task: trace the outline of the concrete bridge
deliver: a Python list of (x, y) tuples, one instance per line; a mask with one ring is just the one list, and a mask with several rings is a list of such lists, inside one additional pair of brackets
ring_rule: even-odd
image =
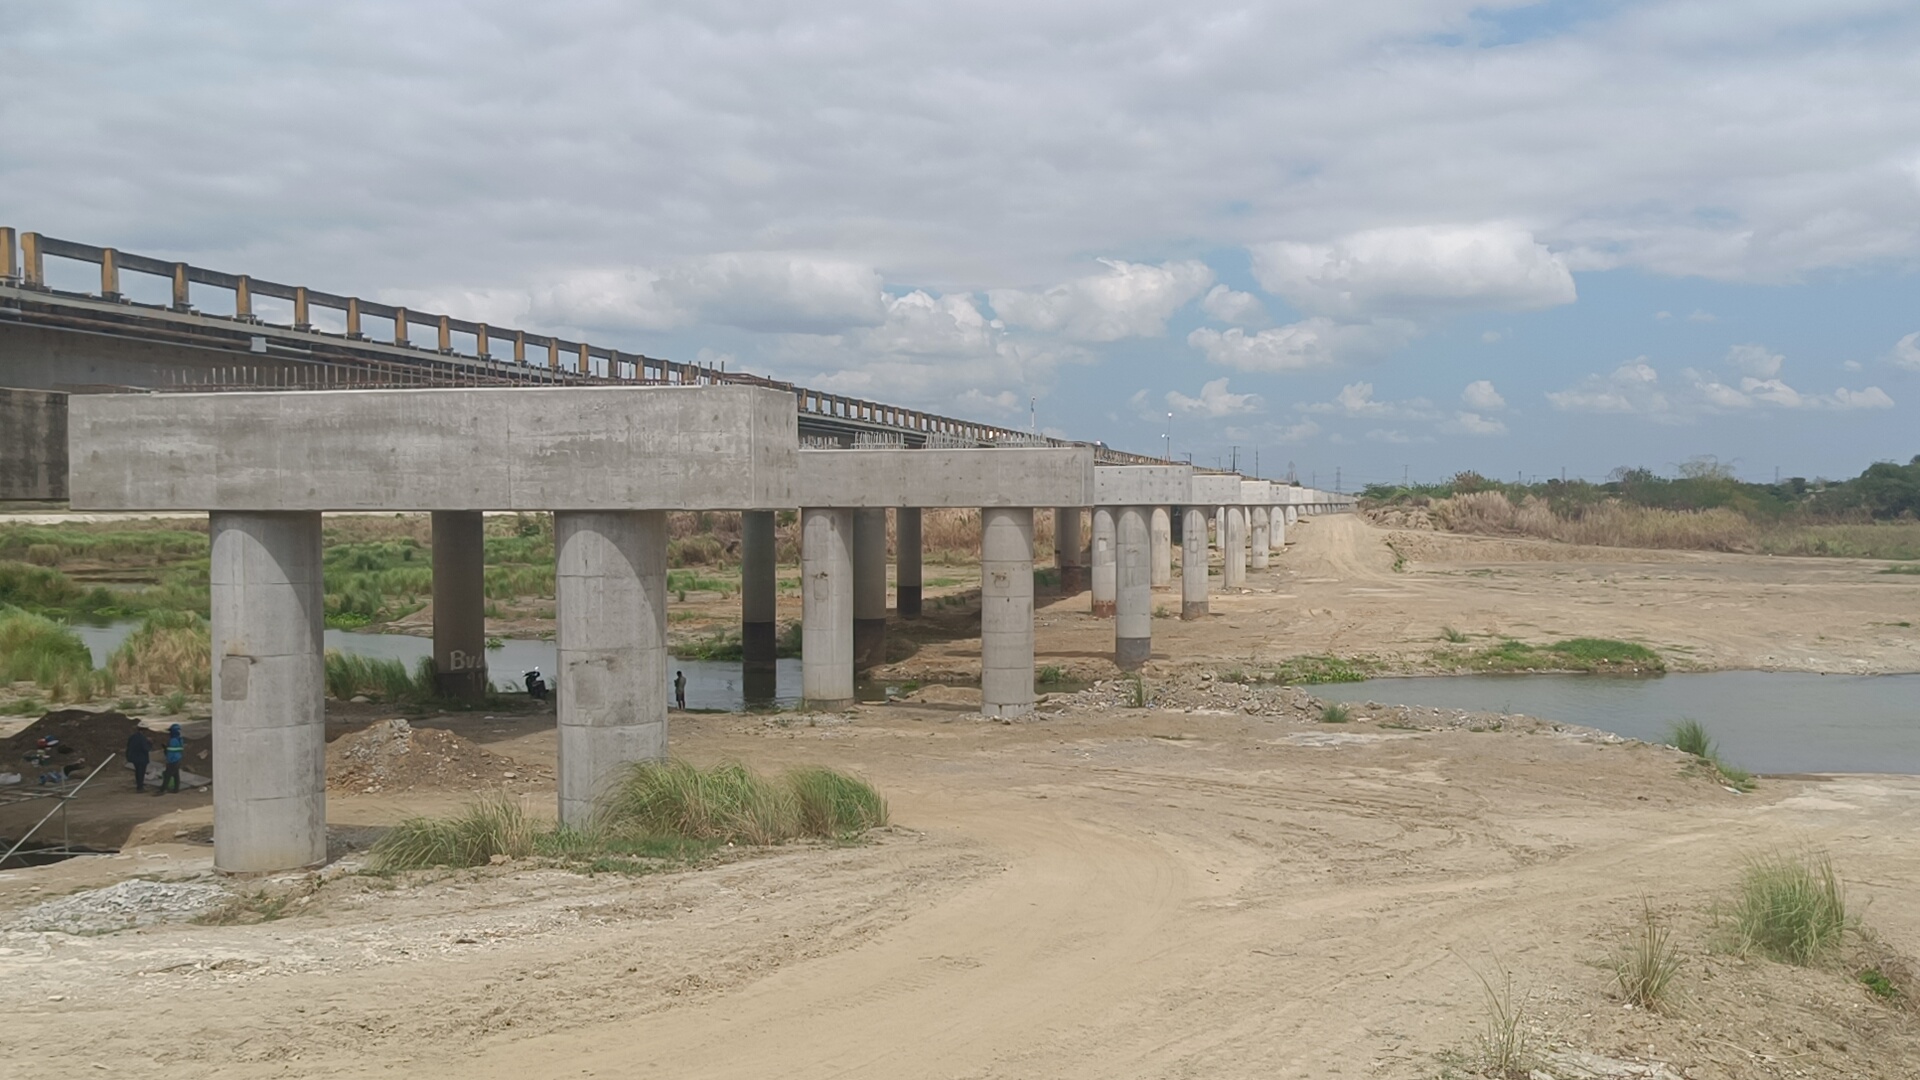
[[(43, 459), (33, 476), (63, 478), (74, 510), (210, 513), (214, 677), (215, 863), (226, 872), (265, 872), (316, 864), (325, 852), (321, 514), (328, 511), (431, 512), (434, 660), (443, 693), (475, 697), (486, 692), (482, 513), (551, 510), (555, 522), (559, 811), (563, 822), (585, 821), (604, 786), (628, 764), (667, 756), (666, 513), (675, 509), (743, 512), (742, 633), (746, 672), (771, 678), (775, 636), (774, 513), (797, 508), (801, 518), (802, 693), (811, 708), (850, 706), (856, 672), (885, 657), (888, 513), (894, 516), (898, 616), (915, 619), (921, 611), (921, 513), (928, 508), (978, 508), (982, 515), (982, 710), (1014, 717), (1034, 709), (1034, 514), (1052, 510), (1063, 592), (1090, 592), (1091, 612), (1115, 620), (1114, 663), (1135, 670), (1152, 656), (1152, 589), (1172, 587), (1174, 519), (1181, 521), (1181, 618), (1208, 614), (1210, 553), (1222, 559), (1221, 588), (1245, 588), (1248, 570), (1263, 568), (1300, 515), (1351, 509), (1348, 497), (1164, 462), (1105, 455), (1098, 446), (1047, 440), (890, 407), (835, 398), (828, 414), (808, 413), (809, 392), (717, 372), (664, 385), (649, 373), (682, 371), (639, 356), (630, 377), (594, 371), (588, 345), (576, 370), (514, 363), (488, 385), (418, 389), (241, 390), (74, 394), (0, 393), (0, 432), (27, 432), (28, 452), (65, 451), (58, 468)], [(0, 293), (44, 308), (31, 332), (61, 334), (50, 293), (22, 282)], [(803, 433), (809, 417), (896, 428), (891, 446), (868, 427), (828, 439)], [(508, 362), (436, 354), (425, 363), (495, 369)]]

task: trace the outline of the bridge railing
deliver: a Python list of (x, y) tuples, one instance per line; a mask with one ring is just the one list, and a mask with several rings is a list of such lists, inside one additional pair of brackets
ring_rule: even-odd
[[(334, 340), (350, 348), (355, 343), (377, 344), (363, 330), (363, 319), (385, 320), (391, 324), (391, 348), (426, 350), (415, 342), (430, 340), (435, 355), (492, 367), (507, 362), (495, 349), (509, 350), (512, 366), (565, 382), (624, 382), (655, 385), (753, 384), (792, 392), (800, 414), (879, 431), (903, 432), (944, 445), (1088, 445), (809, 388), (714, 366), (671, 361), (561, 337), (505, 327), (238, 274), (0, 227), (0, 284), (57, 295), (75, 295), (139, 309), (162, 310), (221, 323), (267, 327)], [(98, 293), (64, 294), (48, 285), (45, 262), (53, 257), (97, 266), (100, 285)], [(171, 302), (166, 305), (135, 304), (121, 289), (121, 274), (151, 275), (171, 283)], [(230, 292), (235, 314), (226, 317), (197, 311), (192, 304), (195, 285)], [(291, 303), (292, 323), (267, 323), (256, 315), (254, 301), (262, 296)], [(1093, 444), (1099, 461), (1108, 464), (1151, 464), (1161, 460)], [(337, 312), (345, 330), (337, 334), (317, 327), (311, 317), (316, 309)], [(455, 334), (472, 338), (472, 354), (455, 349)]]

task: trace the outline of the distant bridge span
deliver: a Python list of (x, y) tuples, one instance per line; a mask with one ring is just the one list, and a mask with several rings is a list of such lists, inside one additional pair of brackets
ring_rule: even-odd
[[(136, 388), (181, 391), (486, 386), (741, 384), (775, 388), (794, 395), (802, 440), (813, 446), (894, 445), (909, 447), (1091, 446), (1102, 464), (1157, 464), (1161, 459), (812, 389), (723, 368), (659, 359), (628, 351), (240, 275), (0, 227), (0, 385), (80, 392)], [(63, 291), (49, 287), (46, 265), (50, 258), (90, 264), (99, 271), (98, 292)], [(122, 274), (151, 275), (170, 285), (170, 303), (135, 303), (121, 289)], [(230, 295), (233, 315), (208, 314), (193, 307), (195, 285)], [(291, 316), (286, 322), (269, 322), (255, 311), (261, 299)], [(362, 328), (368, 319), (387, 331), (387, 340), (374, 341)]]

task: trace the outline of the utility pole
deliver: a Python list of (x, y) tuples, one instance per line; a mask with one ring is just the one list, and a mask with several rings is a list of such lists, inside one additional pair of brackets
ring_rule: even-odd
[(1229, 447), (1231, 455), (1229, 471), (1237, 474), (1239, 470), (1238, 463), (1238, 446), (1236, 444)]
[(1297, 475), (1295, 463), (1290, 459), (1287, 464), (1287, 484), (1292, 485), (1297, 484)]
[(1260, 477), (1259, 456), (1259, 450), (1256, 446), (1254, 449), (1254, 463), (1253, 474), (1256, 479)]
[(1335, 490), (1336, 494), (1342, 493), (1341, 484), (1341, 469), (1337, 465), (1336, 469)]
[(1410, 464), (1403, 464), (1403, 487), (1410, 487)]
[(1167, 414), (1167, 427), (1164, 439), (1165, 447), (1163, 456), (1166, 460), (1171, 461), (1170, 440), (1171, 425), (1174, 413), (1170, 411)]

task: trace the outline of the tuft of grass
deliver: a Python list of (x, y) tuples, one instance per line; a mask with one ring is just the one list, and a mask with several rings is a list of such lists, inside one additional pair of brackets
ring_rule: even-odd
[(1146, 686), (1141, 675), (1137, 672), (1130, 675), (1131, 687), (1129, 701), (1132, 708), (1146, 708), (1148, 704), (1148, 696)]
[(1779, 962), (1805, 966), (1823, 961), (1838, 948), (1852, 923), (1846, 909), (1844, 890), (1827, 852), (1807, 851), (1794, 854), (1777, 853), (1751, 858), (1743, 872), (1737, 895), (1725, 913), (1737, 950), (1743, 954), (1756, 952)]
[(1878, 573), (1883, 574), (1910, 575), (1920, 575), (1920, 564), (1898, 564), (1881, 569)]
[(1679, 956), (1672, 942), (1670, 929), (1653, 911), (1650, 901), (1643, 900), (1641, 920), (1625, 944), (1616, 951), (1613, 962), (1615, 981), (1624, 1000), (1637, 1007), (1650, 1010), (1662, 1010), (1668, 999), (1668, 990), (1679, 968)]
[(470, 867), (488, 864), (496, 854), (517, 859), (534, 853), (539, 832), (521, 804), (504, 796), (495, 796), (477, 801), (457, 816), (446, 818), (415, 817), (404, 821), (385, 832), (368, 852), (375, 869), (387, 871), (422, 869), (432, 867)]
[(1723, 782), (1741, 791), (1751, 791), (1755, 785), (1751, 774), (1745, 770), (1722, 761), (1712, 740), (1699, 722), (1687, 717), (1675, 722), (1669, 733), (1668, 744), (1693, 757), (1716, 772)]
[(727, 764), (705, 769), (678, 760), (661, 763), (635, 763), (608, 798), (604, 810), (609, 830), (641, 835), (674, 836), (694, 840), (771, 845), (799, 835), (798, 807), (791, 791), (771, 783), (743, 765)]
[(1066, 675), (1062, 668), (1052, 665), (1048, 665), (1040, 668), (1036, 674), (1036, 685), (1043, 685), (1057, 684), (1066, 681)]
[(794, 798), (802, 835), (824, 837), (851, 837), (888, 823), (888, 810), (885, 800), (864, 780), (826, 768), (815, 767), (797, 769), (787, 773), (784, 779)]
[(1702, 724), (1690, 718), (1682, 718), (1673, 725), (1669, 733), (1668, 744), (1694, 757), (1705, 760), (1711, 760), (1714, 756), (1715, 747)]
[(187, 701), (187, 695), (184, 691), (175, 690), (167, 695), (163, 700), (162, 707), (167, 715), (179, 715), (185, 712)]
[(192, 694), (204, 694), (210, 692), (212, 676), (210, 627), (199, 615), (187, 612), (155, 611), (146, 617), (140, 628), (127, 638), (109, 661), (109, 666), (121, 683), (149, 692), (171, 689)]
[(1502, 966), (1499, 984), (1477, 969), (1471, 969), (1483, 988), (1484, 1017), (1478, 1040), (1483, 1075), (1504, 1080), (1527, 1080), (1532, 1071), (1532, 1054), (1523, 1025), (1525, 1000), (1515, 1000), (1512, 973)]
[(1320, 722), (1330, 724), (1342, 724), (1350, 722), (1352, 713), (1350, 706), (1342, 703), (1328, 703), (1323, 706), (1320, 715)]
[(1900, 1000), (1903, 996), (1898, 986), (1880, 968), (1869, 966), (1856, 973), (1856, 979), (1873, 994), (1884, 1001), (1893, 1002)]
[(1440, 634), (1444, 640), (1451, 643), (1460, 644), (1468, 642), (1468, 635), (1452, 626), (1444, 626)]
[(28, 681), (50, 691), (53, 697), (63, 700), (89, 700), (95, 688), (95, 675), (90, 652), (85, 644), (65, 626), (44, 617), (18, 609), (0, 608), (0, 682)]
[(678, 658), (717, 661), (740, 661), (743, 657), (743, 643), (737, 631), (722, 631), (695, 640), (673, 645), (672, 654)]

